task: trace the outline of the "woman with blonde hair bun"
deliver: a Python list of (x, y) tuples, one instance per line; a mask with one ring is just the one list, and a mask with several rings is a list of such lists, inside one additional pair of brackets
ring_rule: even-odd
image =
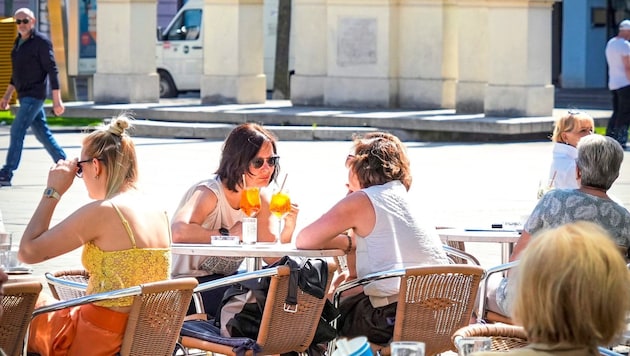
[[(512, 315), (517, 323), (523, 325), (531, 344), (523, 349), (512, 350), (507, 354), (518, 355), (599, 355), (597, 346), (608, 346), (625, 330), (627, 314), (630, 310), (630, 274), (623, 258), (609, 234), (599, 225), (583, 220), (540, 232), (523, 253), (515, 277), (515, 299), (512, 308)], [(474, 353), (478, 356), (498, 354), (493, 352)]]
[[(82, 247), (82, 263), (90, 276), (86, 294), (106, 292), (169, 278), (171, 264), (170, 247), (171, 236), (168, 218), (165, 211), (155, 207), (151, 200), (143, 198), (137, 188), (138, 168), (135, 146), (131, 138), (126, 132), (132, 123), (127, 115), (121, 115), (112, 119), (111, 123), (96, 130), (84, 138), (80, 158), (59, 161), (50, 168), (46, 189), (21, 239), (18, 259), (27, 263), (39, 263)], [(78, 306), (40, 315), (31, 321), (27, 351), (43, 355), (113, 355), (119, 352), (131, 305), (134, 300), (130, 297), (111, 300)], [(52, 216), (58, 203), (77, 177), (83, 180), (89, 196), (93, 201), (81, 207), (54, 226), (50, 226)], [(50, 296), (41, 294), (38, 306), (56, 301)]]

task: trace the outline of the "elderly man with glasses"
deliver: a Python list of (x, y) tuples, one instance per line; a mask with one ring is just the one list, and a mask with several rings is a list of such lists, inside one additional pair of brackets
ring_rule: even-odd
[(14, 121), (11, 126), (10, 142), (5, 165), (0, 171), (0, 186), (11, 186), (12, 172), (18, 168), (21, 157), (24, 139), (27, 130), (30, 126), (36, 138), (42, 143), (54, 162), (67, 158), (66, 154), (56, 141), (48, 127), (43, 106), (46, 98), (47, 80), (50, 80), (50, 86), (52, 90), (53, 108), (54, 115), (61, 115), (65, 110), (61, 99), (57, 65), (54, 57), (52, 44), (49, 39), (35, 29), (36, 19), (32, 11), (27, 8), (20, 8), (15, 12), (14, 17), (18, 32), (11, 54), (12, 64), (12, 74), (10, 82), (0, 102), (0, 109), (5, 110), (9, 109), (9, 102), (14, 91), (17, 91), (20, 104)]

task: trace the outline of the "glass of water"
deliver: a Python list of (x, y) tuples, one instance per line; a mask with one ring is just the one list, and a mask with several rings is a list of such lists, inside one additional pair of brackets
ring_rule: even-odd
[(12, 243), (12, 233), (0, 233), (0, 266), (6, 270), (8, 266), (9, 253), (11, 249)]
[(397, 341), (390, 344), (391, 356), (425, 356), (425, 345), (423, 342), (405, 341)]
[(462, 337), (457, 341), (458, 355), (461, 356), (466, 356), (470, 355), (475, 352), (482, 351), (490, 351), (492, 347), (492, 339), (489, 337)]

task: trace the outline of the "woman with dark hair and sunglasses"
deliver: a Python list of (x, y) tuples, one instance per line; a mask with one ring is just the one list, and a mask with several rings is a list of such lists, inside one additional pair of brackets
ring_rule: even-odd
[[(239, 209), (243, 186), (265, 188), (275, 181), (280, 169), (276, 145), (276, 139), (272, 133), (256, 123), (245, 123), (234, 128), (225, 140), (218, 169), (211, 177), (195, 184), (186, 192), (177, 209), (172, 220), (173, 241), (185, 243), (209, 243), (213, 235), (229, 235), (242, 237), (242, 219), (247, 216)], [(179, 255), (173, 254), (173, 277), (196, 277), (200, 283), (233, 274), (237, 271), (244, 258), (237, 257)], [(261, 207), (257, 215), (258, 242), (274, 242), (277, 229), (277, 224), (269, 210), (269, 197), (264, 188), (261, 192)], [(280, 240), (284, 243), (290, 242), (295, 226), (298, 210), (296, 205), (292, 205), (291, 211), (285, 218)], [(222, 289), (215, 289), (202, 294), (205, 310), (211, 314), (215, 314), (223, 293)], [(189, 313), (195, 312), (192, 304)]]
[[(336, 248), (346, 250), (348, 269), (335, 282), (361, 278), (372, 273), (418, 265), (448, 264), (448, 260), (433, 224), (422, 220), (417, 212), (413, 210), (411, 198), (408, 193), (412, 180), (409, 160), (405, 147), (397, 137), (388, 133), (376, 132), (355, 138), (352, 153), (345, 159), (348, 170), (348, 194), (323, 215), (298, 233), (296, 243), (297, 248), (308, 249)], [(346, 337), (367, 336), (370, 342), (378, 344), (388, 344), (393, 334), (393, 320), (396, 310), (400, 282), (396, 279), (371, 282), (364, 287), (345, 292), (340, 305), (341, 315), (337, 322), (338, 334)]]
[[(171, 257), (169, 220), (165, 210), (157, 207), (137, 189), (138, 175), (138, 165), (134, 142), (126, 132), (131, 123), (127, 116), (122, 115), (112, 119), (110, 124), (87, 135), (82, 142), (81, 157), (70, 160), (60, 160), (50, 168), (46, 189), (21, 239), (18, 258), (24, 263), (38, 263), (82, 247), (82, 263), (90, 276), (86, 293), (91, 294), (111, 291), (169, 278)], [(113, 355), (119, 353), (133, 297), (126, 297), (68, 308), (38, 316), (31, 321), (27, 351), (42, 355)], [(60, 200), (76, 178), (82, 178), (89, 196), (93, 201), (83, 206), (54, 226), (50, 226), (53, 214)], [(56, 301), (42, 292), (38, 306)]]

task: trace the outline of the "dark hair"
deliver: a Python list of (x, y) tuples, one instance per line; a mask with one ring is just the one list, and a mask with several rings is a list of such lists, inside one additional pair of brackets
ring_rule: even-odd
[(361, 188), (366, 188), (371, 186), (384, 184), (398, 179), (409, 190), (411, 185), (412, 179), (410, 171), (410, 162), (406, 152), (406, 148), (398, 138), (391, 134), (383, 132), (373, 132), (364, 135), (363, 137), (355, 138), (354, 145), (354, 156), (349, 163), (351, 168), (356, 174)]
[[(234, 128), (230, 133), (226, 139), (223, 146), (221, 161), (216, 173), (226, 185), (229, 190), (237, 192), (237, 187), (242, 186), (242, 175), (246, 173), (251, 173), (249, 169), (251, 160), (254, 159), (265, 141), (270, 142), (273, 148), (274, 154), (277, 154), (276, 141), (276, 137), (270, 132), (259, 125), (254, 123), (244, 123)], [(268, 183), (275, 180), (278, 175), (280, 168), (278, 161)]]

